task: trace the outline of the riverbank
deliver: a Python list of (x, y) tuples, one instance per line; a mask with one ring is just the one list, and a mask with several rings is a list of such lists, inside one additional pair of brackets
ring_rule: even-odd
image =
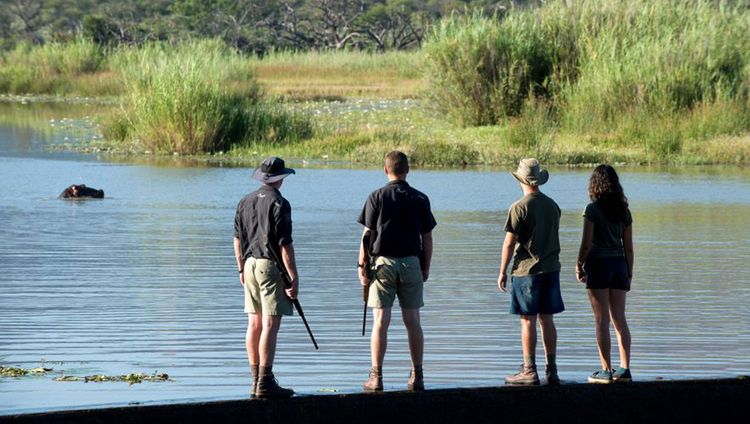
[(600, 385), (586, 384), (565, 384), (558, 386), (524, 387), (499, 387), (428, 390), (420, 393), (404, 392), (366, 394), (304, 396), (281, 400), (239, 400), (163, 405), (133, 406), (0, 416), (0, 423), (106, 423), (111, 424), (131, 422), (150, 423), (173, 421), (183, 423), (199, 423), (219, 420), (224, 423), (264, 422), (269, 423), (394, 423), (430, 423), (449, 422), (494, 423), (498, 422), (529, 423), (549, 422), (562, 423), (596, 422), (604, 419), (609, 423), (665, 423), (747, 422), (750, 418), (750, 409), (745, 405), (750, 392), (750, 380), (744, 376), (736, 379), (636, 382), (627, 384)]
[[(62, 138), (69, 137), (71, 141), (52, 145), (47, 148), (57, 151), (93, 152), (110, 155), (115, 160), (127, 159), (140, 162), (179, 163), (222, 163), (230, 165), (255, 165), (263, 156), (279, 155), (299, 163), (326, 164), (334, 163), (343, 166), (361, 166), (380, 165), (383, 156), (389, 149), (400, 148), (410, 155), (415, 166), (434, 168), (493, 167), (514, 165), (519, 157), (536, 156), (549, 165), (586, 166), (596, 163), (608, 163), (632, 166), (666, 166), (730, 164), (744, 165), (750, 162), (750, 134), (724, 135), (709, 141), (685, 141), (679, 154), (657, 156), (646, 148), (594, 137), (582, 137), (557, 131), (531, 147), (513, 140), (538, 134), (539, 130), (518, 122), (503, 126), (456, 128), (432, 111), (427, 101), (420, 99), (352, 99), (340, 101), (310, 101), (285, 103), (294, 113), (311, 117), (314, 126), (312, 138), (288, 143), (254, 143), (208, 154), (180, 155), (154, 151), (138, 143), (107, 140), (102, 133), (102, 120), (120, 107), (117, 98), (41, 96), (0, 96), (0, 122), (49, 132), (56, 131)], [(65, 117), (69, 125), (59, 125), (60, 118)], [(81, 126), (90, 132), (83, 136)], [(86, 114), (86, 121), (76, 121)]]

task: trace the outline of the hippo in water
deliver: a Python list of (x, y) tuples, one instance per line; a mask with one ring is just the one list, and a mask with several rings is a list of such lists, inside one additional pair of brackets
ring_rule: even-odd
[(83, 184), (78, 185), (72, 185), (64, 190), (60, 195), (59, 198), (64, 199), (77, 199), (96, 198), (100, 199), (104, 197), (104, 191), (99, 189), (90, 188)]

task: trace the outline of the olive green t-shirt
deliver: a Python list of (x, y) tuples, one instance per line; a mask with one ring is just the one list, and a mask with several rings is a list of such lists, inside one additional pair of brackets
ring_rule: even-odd
[(624, 221), (614, 222), (607, 218), (599, 205), (595, 202), (588, 204), (583, 214), (584, 218), (593, 223), (594, 227), (592, 248), (589, 254), (589, 258), (610, 257), (617, 257), (624, 256), (623, 239), (625, 229), (632, 224), (632, 218), (629, 208), (626, 212)]
[(527, 195), (511, 205), (505, 227), (505, 231), (516, 235), (518, 244), (515, 252), (512, 269), (512, 275), (517, 276), (533, 275), (551, 272), (560, 272), (559, 256), (560, 248), (558, 232), (561, 213), (560, 208), (552, 199), (540, 192), (536, 192)]

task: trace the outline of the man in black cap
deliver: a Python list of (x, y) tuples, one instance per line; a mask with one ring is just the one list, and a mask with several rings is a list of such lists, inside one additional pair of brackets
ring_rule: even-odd
[[(283, 315), (292, 315), (293, 305), (291, 299), (296, 299), (298, 288), (298, 276), (292, 239), (292, 224), (290, 203), (278, 192), (285, 177), (296, 172), (292, 169), (286, 168), (283, 160), (277, 157), (271, 157), (263, 161), (262, 165), (254, 171), (252, 177), (263, 183), (260, 188), (244, 197), (238, 204), (234, 224), (234, 250), (241, 283), (244, 289), (245, 304), (244, 309), (249, 318), (246, 336), (246, 347), (253, 378), (252, 394), (258, 398), (291, 397), (293, 390), (280, 387), (272, 371), (278, 333)], [(285, 267), (292, 281), (292, 287), (286, 288), (281, 274), (276, 264), (270, 259), (269, 248), (274, 250), (284, 263), (277, 265)]]
[[(368, 234), (372, 244), (371, 252), (365, 249), (361, 243), (359, 258), (359, 278), (362, 285), (369, 288), (368, 304), (373, 310), (374, 321), (371, 338), (371, 369), (368, 380), (362, 385), (365, 391), (383, 391), (382, 374), (382, 365), (386, 350), (388, 329), (391, 318), (391, 309), (397, 296), (407, 331), (412, 367), (407, 390), (424, 390), (423, 361), (424, 340), (420, 319), (420, 309), (423, 305), (423, 283), (428, 280), (432, 253), (432, 230), (436, 225), (427, 196), (409, 185), (406, 180), (409, 169), (407, 156), (399, 151), (391, 151), (386, 155), (384, 171), (389, 181), (385, 186), (371, 193), (357, 222), (365, 226), (363, 238)], [(365, 268), (369, 262), (370, 253), (374, 256), (374, 278), (371, 282)]]

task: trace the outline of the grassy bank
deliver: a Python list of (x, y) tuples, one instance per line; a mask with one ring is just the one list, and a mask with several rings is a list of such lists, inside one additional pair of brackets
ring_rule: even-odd
[(598, 161), (604, 149), (640, 162), (742, 162), (746, 158), (743, 141), (750, 127), (750, 11), (743, 3), (700, 0), (659, 2), (642, 0), (607, 0), (601, 1), (549, 2), (538, 8), (512, 10), (502, 21), (477, 15), (450, 18), (437, 27), (425, 46), (433, 106), (457, 126), (498, 126), (508, 128), (507, 145), (557, 152), (572, 151)]
[(598, 1), (547, 2), (539, 8), (513, 9), (501, 20), (477, 16), (451, 18), (434, 29), (422, 51), (375, 54), (363, 52), (273, 52), (261, 58), (238, 55), (215, 42), (103, 49), (88, 43), (18, 46), (0, 59), (0, 91), (115, 96), (123, 101), (121, 111), (105, 118), (105, 135), (112, 151), (201, 153), (223, 151), (236, 160), (253, 162), (263, 155), (278, 154), (305, 160), (333, 160), (360, 163), (379, 163), (385, 151), (398, 147), (412, 154), (415, 163), (426, 166), (498, 165), (515, 163), (519, 157), (535, 156), (549, 163), (580, 165), (599, 162), (638, 164), (746, 164), (750, 159), (750, 14), (742, 5), (711, 1), (662, 2), (602, 0)]
[(121, 73), (126, 95), (122, 110), (104, 119), (104, 136), (124, 144), (140, 146), (147, 151), (184, 154), (213, 153), (253, 143), (280, 144), (307, 138), (312, 134), (311, 124), (305, 115), (288, 111), (280, 104), (264, 99), (256, 82), (253, 69), (247, 60), (217, 41), (199, 41), (176, 46), (161, 44), (151, 44), (136, 48), (117, 51), (112, 60)]

